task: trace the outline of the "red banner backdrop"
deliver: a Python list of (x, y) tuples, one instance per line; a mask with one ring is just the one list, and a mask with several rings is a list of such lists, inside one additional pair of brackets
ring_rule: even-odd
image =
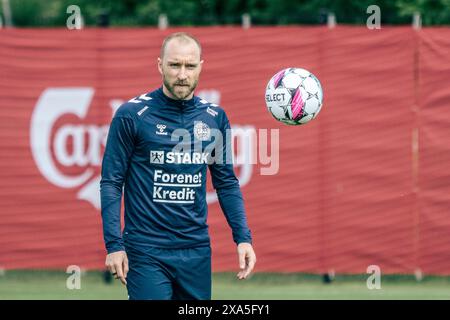
[[(204, 97), (223, 106), (236, 129), (279, 129), (279, 169), (275, 175), (261, 175), (261, 168), (268, 167), (256, 153), (257, 164), (236, 167), (242, 186), (258, 259), (257, 271), (365, 273), (369, 265), (378, 265), (383, 273), (414, 273), (450, 274), (450, 54), (450, 29), (435, 28), (416, 31), (406, 27), (371, 30), (361, 27), (283, 27), (242, 29), (235, 27), (183, 28), (196, 35), (203, 45), (205, 63), (198, 91)], [(123, 101), (161, 86), (156, 64), (161, 43), (166, 34), (182, 29), (88, 29), (80, 31), (38, 29), (34, 30), (0, 30), (0, 204), (0, 268), (66, 268), (69, 264), (91, 269), (103, 268), (105, 255), (99, 210), (98, 185), (101, 159), (109, 123), (114, 111)], [(266, 111), (264, 97), (265, 84), (276, 71), (286, 67), (300, 67), (310, 70), (321, 80), (325, 97), (323, 109), (317, 119), (305, 126), (293, 127), (278, 124)], [(213, 267), (215, 271), (238, 270), (238, 263), (229, 228), (217, 202), (210, 200), (209, 220), (213, 249)], [(251, 143), (255, 145), (261, 140), (258, 136)]]

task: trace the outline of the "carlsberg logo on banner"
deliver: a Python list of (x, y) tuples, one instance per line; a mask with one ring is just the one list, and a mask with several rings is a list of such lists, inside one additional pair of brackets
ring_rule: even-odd
[[(81, 87), (77, 88), (46, 88), (38, 99), (31, 118), (30, 131), (30, 146), (35, 163), (41, 174), (52, 184), (61, 188), (73, 189), (78, 188), (77, 199), (89, 201), (96, 209), (100, 209), (100, 198), (99, 185), (101, 177), (97, 172), (101, 165), (103, 148), (106, 144), (109, 123), (103, 125), (66, 123), (54, 129), (55, 124), (62, 116), (70, 114), (76, 116), (81, 120), (85, 120), (94, 94), (94, 89), (89, 87)], [(245, 134), (249, 130), (254, 130), (251, 126), (239, 127), (233, 126), (233, 133), (240, 141), (235, 163), (241, 163), (238, 175), (241, 187), (248, 183), (252, 174), (252, 163), (241, 159), (252, 159), (253, 141), (250, 134)], [(75, 167), (83, 169), (81, 173), (74, 175), (65, 174), (60, 169), (61, 167), (68, 168)], [(124, 101), (116, 99), (110, 101), (111, 117)], [(207, 192), (207, 203), (217, 202), (216, 192)], [(68, 148), (70, 141), (72, 146)]]

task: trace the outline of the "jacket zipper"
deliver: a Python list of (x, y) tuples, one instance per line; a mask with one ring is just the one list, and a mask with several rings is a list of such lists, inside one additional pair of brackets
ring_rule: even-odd
[(185, 128), (183, 113), (184, 113), (184, 109), (185, 105), (184, 102), (182, 102), (183, 110), (181, 110), (181, 122), (182, 128)]

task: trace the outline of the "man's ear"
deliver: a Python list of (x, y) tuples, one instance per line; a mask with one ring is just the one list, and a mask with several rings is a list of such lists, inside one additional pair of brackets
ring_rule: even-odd
[(162, 62), (161, 58), (158, 57), (157, 61), (158, 69), (161, 75), (163, 74), (162, 66)]

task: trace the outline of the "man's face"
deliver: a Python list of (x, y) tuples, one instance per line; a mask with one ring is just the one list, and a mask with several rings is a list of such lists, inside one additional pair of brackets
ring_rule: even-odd
[(175, 38), (168, 42), (165, 49), (164, 56), (158, 59), (158, 68), (163, 78), (163, 90), (166, 95), (173, 99), (188, 99), (192, 98), (194, 89), (196, 88), (199, 78), (203, 61), (200, 60), (200, 49), (194, 41), (190, 41), (180, 40)]

